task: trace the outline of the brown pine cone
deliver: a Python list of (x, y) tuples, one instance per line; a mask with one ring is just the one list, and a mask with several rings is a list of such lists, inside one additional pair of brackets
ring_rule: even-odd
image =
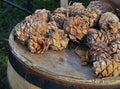
[(39, 37), (33, 36), (29, 39), (28, 44), (28, 48), (31, 52), (36, 53), (43, 53), (48, 49), (47, 44), (47, 39), (44, 37), (39, 36), (41, 37)]
[(30, 33), (31, 33), (30, 37), (33, 36), (43, 36), (47, 33), (45, 32), (48, 32), (48, 27), (46, 22), (41, 22), (37, 23), (33, 23), (33, 27), (31, 29)]
[(24, 21), (23, 21), (15, 27), (15, 35), (19, 41), (23, 44), (27, 44), (27, 42), (31, 36), (38, 36), (43, 35), (47, 32), (48, 28), (47, 27), (47, 23), (46, 23), (50, 18), (50, 11), (44, 9), (42, 10), (36, 10), (34, 14), (27, 16)]
[(55, 9), (53, 13), (55, 14), (56, 13), (60, 13), (66, 15), (67, 14), (67, 10), (65, 8), (61, 7), (56, 9)]
[(86, 44), (90, 47), (95, 43), (99, 41), (105, 42), (107, 44), (113, 40), (116, 39), (120, 39), (120, 33), (115, 33), (113, 34), (108, 31), (98, 30), (93, 31), (95, 32), (89, 32), (86, 37), (86, 42), (87, 40)]
[(120, 52), (120, 39), (114, 39), (116, 40), (112, 40), (108, 45), (112, 52)]
[(31, 23), (31, 24), (25, 21), (23, 21), (15, 27), (15, 35), (19, 41), (23, 44), (27, 44), (28, 41), (31, 36), (38, 36), (43, 35), (47, 32), (48, 28), (47, 27), (47, 23), (45, 22), (40, 22), (42, 21)]
[(99, 25), (101, 29), (110, 31), (111, 33), (115, 33), (120, 29), (120, 25), (119, 18), (114, 14), (110, 12), (107, 12), (103, 14), (102, 15), (99, 21)]
[(88, 23), (89, 21), (89, 26), (91, 27), (96, 26), (97, 23), (101, 15), (101, 11), (99, 9), (93, 8), (86, 8), (88, 9), (84, 10), (84, 15), (81, 16), (84, 18), (88, 18), (86, 19)]
[(96, 75), (100, 78), (105, 77), (118, 76), (120, 75), (120, 63), (119, 63), (115, 61), (113, 60), (115, 59), (107, 59), (109, 58), (106, 59), (102, 60), (104, 59), (99, 59), (99, 60), (94, 62), (93, 65), (93, 69)]
[(110, 60), (111, 56), (111, 51), (107, 45), (103, 42), (99, 41), (99, 42), (94, 43), (88, 52), (88, 58), (89, 58), (91, 63), (92, 63), (99, 60), (100, 59), (104, 59), (102, 60), (109, 58)]
[(62, 29), (63, 27), (64, 21), (66, 20), (66, 16), (64, 14), (60, 13), (55, 13), (51, 18), (52, 21), (57, 21), (55, 22), (59, 25), (57, 26)]
[(111, 54), (112, 57), (115, 61), (120, 63), (120, 52), (116, 52)]
[[(55, 31), (57, 31), (59, 29), (56, 22), (54, 21), (52, 21), (48, 23), (47, 22), (48, 30), (44, 36), (49, 39), (50, 38), (52, 38), (50, 37), (54, 34), (52, 33), (55, 33)], [(49, 40), (49, 44), (53, 44), (50, 42)]]
[[(67, 47), (69, 39), (68, 39), (66, 34), (65, 34), (63, 30), (59, 29), (58, 30), (54, 31), (56, 30), (53, 31), (49, 30), (50, 31), (49, 38), (49, 42), (48, 40), (49, 44), (49, 47), (54, 50), (62, 50)], [(52, 32), (52, 33), (51, 34), (51, 32)]]
[(61, 50), (67, 47), (69, 39), (67, 38), (67, 34), (65, 34), (63, 30), (58, 28), (57, 25), (58, 24), (54, 21), (50, 22), (48, 24), (48, 33), (47, 31), (46, 36), (48, 40), (48, 44), (49, 48), (53, 49), (54, 50)]
[(15, 29), (15, 35), (18, 40), (23, 44), (26, 44), (29, 38), (30, 33), (29, 30), (28, 28), (27, 30), (28, 26), (27, 26), (25, 21), (23, 21), (21, 22), (20, 23), (16, 25), (14, 29)]
[(82, 18), (78, 16), (74, 16), (76, 17), (72, 17), (68, 18), (68, 20), (64, 23), (64, 27), (63, 25), (65, 31), (69, 36), (69, 38), (73, 41), (79, 41), (80, 40), (87, 34), (89, 26), (87, 25), (90, 23), (85, 22), (87, 21)]
[[(120, 74), (120, 65), (117, 61), (117, 59), (115, 59), (116, 58), (111, 56), (111, 52), (109, 48), (105, 43), (101, 42), (98, 42), (94, 44), (90, 49), (88, 53), (89, 59), (90, 57), (90, 62), (93, 63), (93, 69), (95, 73), (99, 78), (106, 77), (115, 76), (119, 76)], [(114, 59), (112, 59), (113, 57)]]
[(52, 31), (57, 30), (58, 30), (58, 27), (56, 22), (54, 21), (52, 21), (48, 23), (48, 30), (54, 30)]
[(45, 9), (41, 9), (43, 10), (39, 9), (37, 10), (33, 13), (33, 14), (28, 16), (25, 18), (26, 22), (31, 23), (38, 21), (43, 21), (48, 22), (50, 19), (51, 15), (50, 11), (49, 11)]
[(85, 7), (81, 4), (83, 3), (80, 3), (74, 2), (72, 6), (70, 6), (69, 10), (69, 14), (70, 16), (74, 16), (79, 15), (80, 17), (83, 13), (85, 9)]
[(112, 11), (112, 8), (107, 5), (104, 3), (100, 1), (91, 1), (87, 7), (87, 8), (91, 8), (98, 9), (103, 13)]

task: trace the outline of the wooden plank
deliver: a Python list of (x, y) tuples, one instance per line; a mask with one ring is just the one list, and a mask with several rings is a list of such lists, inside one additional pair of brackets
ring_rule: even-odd
[(68, 5), (68, 0), (61, 0), (61, 7), (62, 7), (66, 8)]

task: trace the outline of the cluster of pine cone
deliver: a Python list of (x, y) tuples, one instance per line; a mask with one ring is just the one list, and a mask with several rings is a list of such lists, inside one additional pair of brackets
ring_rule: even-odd
[[(15, 28), (15, 35), (20, 42), (24, 45), (27, 45), (29, 50), (34, 53), (43, 53), (49, 49), (57, 50), (61, 50), (67, 47), (69, 39), (67, 38), (67, 34), (65, 34), (65, 33), (61, 26), (62, 26), (64, 20), (66, 19), (64, 14), (61, 13), (63, 12), (58, 12), (59, 10), (55, 12), (54, 13), (54, 14), (47, 10), (43, 9), (41, 10), (36, 10), (33, 14), (26, 17), (25, 20), (18, 24)], [(59, 9), (61, 10), (61, 11), (65, 9), (63, 8)]]
[(86, 9), (82, 4), (83, 3), (78, 3), (76, 2), (66, 8), (60, 7), (62, 8), (58, 8), (51, 13), (49, 10), (41, 9), (43, 10), (36, 10), (33, 14), (28, 16), (20, 23), (16, 26), (15, 27), (15, 36), (23, 45), (27, 45), (28, 48), (31, 52), (36, 53), (43, 53), (49, 49), (56, 50), (61, 50), (67, 47), (69, 41), (80, 43), (81, 42), (89, 47), (88, 51), (88, 55), (89, 61), (86, 62), (92, 63), (95, 74), (99, 77), (118, 76), (120, 73), (120, 64), (119, 66), (120, 58), (120, 33), (119, 28), (120, 30), (120, 24), (119, 19), (111, 10), (111, 9), (106, 7), (102, 2), (98, 1), (91, 1), (89, 5), (88, 5)]
[[(93, 28), (89, 28), (89, 31), (87, 35), (86, 34), (86, 38), (85, 41), (88, 47), (89, 47), (88, 52), (89, 64), (90, 62), (93, 66), (93, 69), (95, 73), (99, 78), (106, 77), (115, 76), (119, 76), (120, 74), (120, 23), (119, 19), (116, 15), (116, 14), (110, 11), (105, 11), (105, 9), (104, 9), (98, 20), (98, 22), (97, 22), (95, 27)], [(89, 6), (95, 2), (99, 2), (98, 1), (94, 1), (90, 3)], [(96, 4), (95, 7), (97, 7), (98, 8)]]

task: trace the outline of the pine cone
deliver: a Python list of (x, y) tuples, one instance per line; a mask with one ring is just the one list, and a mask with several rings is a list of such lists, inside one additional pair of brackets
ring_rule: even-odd
[(26, 44), (29, 38), (29, 34), (30, 35), (29, 29), (26, 28), (29, 26), (27, 26), (25, 21), (24, 21), (20, 22), (20, 23), (16, 25), (14, 29), (15, 29), (15, 35), (18, 40), (23, 44)]
[(67, 10), (65, 8), (61, 7), (59, 9), (58, 7), (55, 11), (54, 9), (53, 15), (55, 13), (60, 13), (66, 15), (67, 14)]
[(81, 4), (83, 3), (80, 3), (74, 2), (72, 6), (70, 6), (69, 10), (69, 14), (70, 16), (74, 16), (79, 15), (80, 17), (83, 13), (85, 9), (85, 7)]
[[(56, 22), (54, 21), (52, 21), (48, 23), (47, 22), (48, 30), (44, 36), (49, 39), (50, 38), (52, 38), (50, 37), (54, 34), (52, 33), (55, 33), (55, 31), (57, 31), (59, 29)], [(53, 44), (51, 43), (50, 42), (49, 40), (49, 43), (50, 44)]]
[(45, 9), (41, 9), (43, 10), (39, 9), (37, 10), (33, 13), (33, 14), (28, 16), (25, 18), (26, 22), (31, 23), (38, 21), (43, 21), (48, 22), (50, 19), (51, 15), (50, 11), (49, 11)]
[(23, 21), (15, 27), (15, 36), (16, 36), (18, 40), (21, 40), (19, 41), (23, 44), (27, 44), (28, 41), (31, 36), (39, 36), (44, 35), (47, 31), (48, 27), (47, 29), (47, 23), (45, 22), (49, 21), (50, 17), (50, 11), (44, 9), (42, 10), (36, 10), (34, 14), (27, 16), (24, 21)]
[(98, 9), (103, 13), (112, 11), (112, 8), (107, 5), (104, 3), (100, 1), (91, 1), (87, 7), (87, 8), (91, 8)]
[(36, 53), (43, 53), (48, 49), (47, 44), (47, 39), (44, 37), (39, 37), (33, 36), (29, 39), (28, 43), (28, 47), (31, 52)]
[(116, 39), (112, 41), (108, 44), (108, 45), (112, 52), (120, 52), (120, 39)]
[(73, 17), (67, 18), (69, 19), (65, 22), (63, 28), (64, 26), (64, 29), (69, 36), (69, 38), (73, 41), (78, 41), (82, 39), (87, 33), (89, 27), (87, 22), (82, 18), (78, 16)]
[(114, 52), (116, 53), (112, 53), (111, 55), (114, 60), (119, 63), (120, 63), (120, 52)]
[(52, 31), (56, 30), (54, 31), (58, 30), (58, 27), (56, 22), (54, 21), (52, 21), (48, 23), (48, 30), (54, 30)]
[(120, 39), (120, 33), (115, 33), (113, 34), (107, 31), (100, 30), (96, 30), (93, 32), (91, 32), (87, 34), (86, 39), (87, 42), (86, 42), (89, 47), (90, 47), (95, 43), (99, 41), (105, 42), (107, 44), (113, 40), (116, 39)]
[(86, 8), (88, 9), (84, 10), (84, 15), (82, 15), (83, 18), (87, 18), (88, 21), (86, 22), (89, 22), (89, 26), (91, 27), (96, 26), (97, 23), (101, 15), (101, 11), (99, 9), (93, 8)]
[(45, 22), (40, 22), (42, 21), (31, 23), (29, 23), (25, 21), (23, 21), (15, 27), (15, 35), (19, 41), (23, 44), (27, 44), (28, 41), (31, 36), (37, 36), (44, 35), (47, 31), (48, 27), (47, 29), (47, 23)]
[(66, 16), (64, 14), (60, 13), (55, 13), (57, 14), (54, 14), (51, 18), (52, 21), (57, 21), (55, 22), (59, 25), (57, 26), (62, 29), (63, 27), (64, 21), (66, 20)]
[(99, 42), (94, 43), (88, 52), (88, 58), (89, 58), (91, 63), (92, 63), (99, 60), (100, 59), (104, 59), (102, 60), (109, 58), (110, 60), (111, 56), (111, 51), (107, 45), (103, 42), (99, 41)]
[(49, 47), (53, 49), (54, 50), (61, 50), (67, 47), (69, 39), (68, 40), (66, 33), (65, 35), (64, 31), (58, 28), (55, 21), (51, 22), (48, 23), (48, 28), (49, 30), (46, 35), (48, 35), (45, 37), (48, 37), (48, 43)]
[(111, 52), (110, 50), (105, 43), (101, 42), (98, 42), (94, 44), (90, 49), (88, 53), (90, 60), (91, 63), (93, 63), (93, 69), (96, 75), (101, 78), (103, 77), (118, 76), (119, 76), (120, 72), (120, 64), (115, 60), (117, 59), (112, 59)]
[(49, 38), (50, 36), (49, 41), (50, 45), (49, 43), (50, 46), (48, 46), (54, 50), (62, 50), (67, 47), (69, 39), (68, 39), (64, 33), (64, 31), (59, 29), (57, 30), (51, 34), (50, 34)]
[(100, 28), (105, 30), (109, 30), (111, 33), (115, 33), (120, 29), (120, 25), (119, 18), (114, 14), (110, 12), (105, 12), (107, 13), (104, 13), (101, 17), (99, 21)]
[(104, 59), (99, 59), (99, 60), (94, 62), (93, 65), (93, 69), (95, 73), (99, 78), (106, 77), (115, 76), (119, 76), (120, 74), (120, 63), (119, 63), (115, 61), (113, 60), (115, 59), (107, 59), (109, 58), (106, 59), (102, 60)]

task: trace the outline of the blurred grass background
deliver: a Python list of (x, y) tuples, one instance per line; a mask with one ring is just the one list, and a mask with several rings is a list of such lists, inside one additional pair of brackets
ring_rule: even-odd
[[(11, 31), (13, 27), (27, 16), (28, 14), (14, 7), (3, 2), (1, 1), (3, 0), (0, 0), (0, 89), (9, 89), (8, 86), (7, 79), (7, 75), (6, 70), (7, 70), (8, 52), (9, 47), (8, 44), (8, 38)], [(49, 10), (52, 11), (58, 7), (60, 7), (60, 0), (33, 0), (33, 12), (36, 9), (42, 9), (44, 8)], [(13, 2), (17, 2), (16, 3), (25, 7), (27, 6), (27, 0), (12, 0)], [(76, 2), (81, 2), (86, 6), (90, 0), (69, 0), (73, 2), (71, 3)]]

